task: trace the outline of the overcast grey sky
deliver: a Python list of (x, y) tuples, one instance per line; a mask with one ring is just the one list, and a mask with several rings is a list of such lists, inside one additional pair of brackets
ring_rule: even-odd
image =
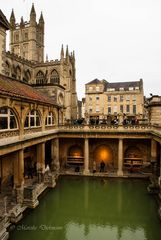
[(151, 93), (161, 95), (161, 5), (161, 0), (0, 0), (0, 7), (9, 20), (12, 7), (14, 9), (17, 22), (19, 22), (22, 15), (25, 20), (29, 20), (29, 16), (32, 3), (34, 3), (38, 19), (41, 11), (43, 12), (45, 23), (45, 53), (48, 54), (49, 60), (60, 58), (60, 52), (61, 44), (68, 45), (70, 51), (75, 50), (76, 60), (77, 86), (77, 90), (79, 99), (83, 98), (85, 89), (84, 84), (96, 78), (101, 79), (105, 79), (110, 82), (139, 80), (142, 77), (144, 81), (144, 89), (147, 96)]

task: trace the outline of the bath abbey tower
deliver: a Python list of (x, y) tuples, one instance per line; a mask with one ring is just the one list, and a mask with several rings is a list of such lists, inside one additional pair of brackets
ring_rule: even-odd
[(70, 54), (67, 45), (65, 54), (63, 46), (62, 46), (60, 54), (60, 61), (59, 59), (48, 61), (48, 59), (44, 60), (44, 44), (45, 24), (42, 12), (40, 16), (38, 23), (36, 20), (36, 12), (33, 4), (32, 5), (29, 22), (24, 21), (22, 16), (20, 23), (16, 23), (16, 18), (13, 9), (10, 18), (10, 51), (5, 53), (5, 31), (1, 32), (1, 38), (3, 38), (3, 45), (0, 47), (3, 51), (3, 63), (1, 67), (1, 72), (6, 75), (17, 79), (21, 81), (29, 84), (51, 97), (59, 107), (59, 121), (60, 123), (66, 120), (76, 119), (77, 115), (77, 101), (76, 88), (75, 65), (75, 58), (74, 51)]
[[(54, 188), (61, 175), (72, 175), (105, 178), (101, 185), (106, 182), (106, 178), (133, 178), (150, 179), (148, 189), (149, 193), (157, 195), (159, 205), (158, 212), (161, 220), (161, 96), (153, 95), (148, 99), (144, 99), (143, 80), (114, 83), (96, 79), (86, 84), (86, 95), (84, 101), (84, 116), (78, 117), (79, 110), (77, 102), (76, 83), (75, 54), (62, 46), (60, 50), (60, 59), (52, 60), (44, 59), (44, 45), (45, 23), (42, 12), (37, 23), (35, 8), (32, 4), (28, 23), (22, 17), (19, 24), (16, 20), (16, 15), (12, 9), (9, 22), (0, 9), (0, 201), (0, 240), (9, 239), (9, 234), (7, 229), (10, 224), (17, 224), (23, 216), (23, 212), (28, 208), (36, 208), (42, 198), (38, 197), (48, 188)], [(6, 51), (6, 30), (10, 30), (10, 51)], [(120, 213), (120, 202), (124, 202), (121, 194), (118, 194), (118, 212)], [(75, 185), (79, 188), (79, 181)], [(61, 194), (57, 202), (61, 201)], [(137, 196), (135, 200), (139, 203)]]

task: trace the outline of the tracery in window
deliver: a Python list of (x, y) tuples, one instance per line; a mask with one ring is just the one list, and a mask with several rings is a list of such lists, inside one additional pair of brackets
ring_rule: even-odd
[(5, 72), (7, 76), (10, 76), (10, 63), (9, 65), (8, 61), (6, 61), (6, 67)]
[(55, 84), (59, 84), (59, 80), (60, 81), (58, 72), (54, 69), (51, 73), (50, 82), (51, 83)]
[(25, 70), (23, 81), (28, 83), (29, 81), (30, 83), (31, 78), (31, 74), (29, 70), (27, 70), (26, 72)]
[(41, 71), (39, 71), (36, 76), (36, 84), (41, 84), (39, 85), (45, 84), (45, 76), (43, 72)]
[(20, 80), (21, 78), (21, 70), (19, 66), (17, 66), (16, 69), (16, 78)]

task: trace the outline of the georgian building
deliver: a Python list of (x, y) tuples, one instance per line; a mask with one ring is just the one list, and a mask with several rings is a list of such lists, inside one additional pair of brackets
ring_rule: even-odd
[[(40, 28), (35, 21), (35, 14), (34, 7), (32, 7), (30, 23), (26, 23), (21, 20), (21, 25), (13, 25), (12, 34), (16, 36), (11, 45), (11, 50), (21, 55), (16, 55), (12, 52), (6, 53), (5, 49), (6, 33), (10, 26), (4, 14), (0, 11), (0, 182), (1, 192), (0, 197), (8, 196), (13, 200), (10, 211), (4, 214), (4, 208), (0, 215), (0, 239), (8, 239), (8, 234), (6, 228), (11, 223), (17, 223), (22, 217), (22, 213), (27, 207), (32, 208), (36, 207), (39, 202), (38, 196), (48, 187), (55, 187), (55, 179), (62, 174), (76, 174), (75, 170), (79, 170), (79, 176), (88, 175), (88, 176), (121, 177), (131, 177), (131, 171), (138, 174), (142, 171), (141, 177), (152, 173), (152, 166), (157, 181), (159, 192), (161, 189), (161, 101), (159, 96), (154, 96), (149, 100), (148, 105), (149, 120), (151, 124), (147, 125), (124, 125), (120, 124), (116, 126), (112, 125), (64, 125), (64, 118), (70, 119), (75, 117), (76, 98), (75, 87), (75, 71), (74, 54), (69, 55), (67, 47), (65, 58), (62, 48), (60, 61), (46, 62), (40, 61), (43, 57), (43, 43), (41, 46), (42, 34), (37, 44), (40, 48), (41, 52), (34, 55), (32, 49), (36, 47), (28, 42), (28, 49), (21, 45), (20, 39), (21, 35), (20, 32), (24, 32), (26, 40), (30, 37), (30, 24), (34, 21), (33, 29)], [(142, 81), (128, 83), (114, 84), (103, 81), (96, 80), (86, 85), (86, 98), (83, 102), (87, 110), (92, 109), (88, 114), (95, 114), (101, 117), (107, 114), (109, 103), (111, 107), (111, 113), (115, 115), (114, 106), (119, 110), (123, 104), (123, 113), (126, 105), (130, 105), (130, 110), (129, 114), (134, 115), (134, 110), (139, 114), (143, 114), (143, 92)], [(105, 164), (105, 172), (100, 176), (100, 164), (102, 160)], [(46, 175), (46, 169), (48, 165), (51, 171)], [(12, 11), (11, 19), (13, 24), (14, 15)], [(26, 59), (20, 53), (24, 52)], [(112, 101), (107, 101), (110, 95)], [(119, 100), (123, 95), (123, 101)], [(159, 209), (161, 218), (161, 207)], [(136, 104), (136, 109), (132, 107)], [(86, 118), (88, 112), (85, 111)]]
[(144, 104), (143, 81), (141, 78), (140, 81), (122, 82), (111, 83), (104, 80), (100, 80), (96, 79), (86, 84), (85, 91), (85, 113), (87, 118), (94, 117), (98, 117), (101, 119), (106, 119), (110, 116), (112, 117), (125, 114), (130, 119), (136, 116), (139, 118), (144, 118)]

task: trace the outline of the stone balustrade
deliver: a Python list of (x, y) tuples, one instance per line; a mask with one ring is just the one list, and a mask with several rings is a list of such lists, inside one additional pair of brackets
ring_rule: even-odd
[(58, 135), (64, 133), (74, 133), (78, 134), (78, 133), (82, 134), (86, 133), (107, 134), (137, 134), (152, 134), (157, 135), (160, 139), (161, 137), (161, 126), (159, 125), (155, 126), (155, 125), (146, 124), (128, 125), (111, 125), (105, 124), (91, 125), (87, 125), (81, 124), (79, 125), (71, 124), (69, 125), (62, 125), (50, 127), (50, 129), (46, 129), (44, 130), (43, 131), (41, 127), (31, 129), (27, 129), (25, 130), (23, 135), (17, 130), (14, 131), (0, 132), (0, 147), (3, 146), (10, 144), (14, 144), (19, 143), (24, 141), (33, 140), (39, 139), (43, 137), (50, 138), (56, 134)]
[(151, 130), (152, 128), (152, 126), (150, 125), (141, 124), (139, 125), (103, 125), (99, 124), (101, 125), (60, 125), (56, 127), (57, 129), (62, 130), (90, 130), (88, 131), (97, 130), (102, 130), (100, 131), (108, 130), (108, 131), (110, 130), (115, 131), (120, 130), (118, 131), (123, 130), (123, 131), (132, 130)]

